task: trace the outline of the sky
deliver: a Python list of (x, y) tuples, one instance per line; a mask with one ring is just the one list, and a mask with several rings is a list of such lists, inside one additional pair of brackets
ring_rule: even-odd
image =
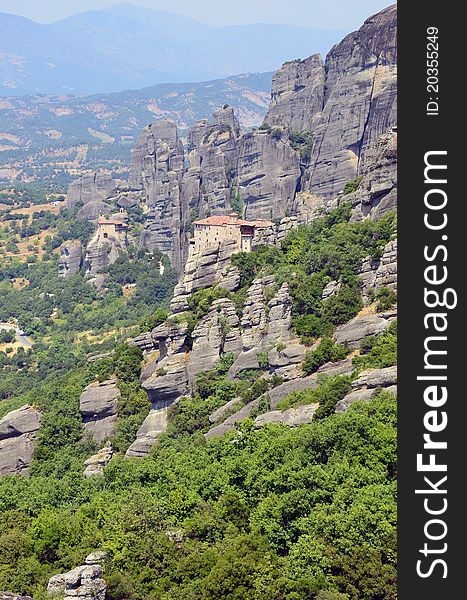
[[(233, 25), (263, 22), (295, 25), (313, 28), (352, 30), (357, 29), (365, 18), (391, 4), (391, 0), (177, 0), (135, 0), (129, 3), (155, 10), (162, 10), (187, 16), (210, 25)], [(14, 13), (42, 23), (52, 22), (86, 10), (100, 10), (123, 2), (108, 0), (0, 0), (0, 12)]]

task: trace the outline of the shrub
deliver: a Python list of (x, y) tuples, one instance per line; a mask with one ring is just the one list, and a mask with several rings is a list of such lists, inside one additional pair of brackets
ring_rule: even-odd
[(389, 326), (386, 331), (378, 336), (368, 336), (363, 339), (360, 350), (361, 354), (353, 359), (353, 364), (357, 369), (374, 368), (384, 368), (397, 364), (397, 322), (395, 319)]
[(333, 413), (337, 402), (343, 398), (351, 389), (351, 378), (348, 376), (338, 376), (333, 378), (324, 376), (319, 379), (317, 387), (294, 392), (279, 402), (278, 409), (283, 410), (297, 406), (318, 403), (320, 405), (315, 415), (319, 419)]
[(344, 195), (350, 194), (356, 191), (359, 185), (363, 178), (362, 176), (357, 176), (356, 178), (347, 182), (344, 187), (343, 194)]
[(377, 307), (377, 311), (379, 312), (390, 309), (397, 301), (397, 296), (394, 290), (390, 288), (386, 287), (381, 287), (376, 294), (376, 298), (378, 302)]
[(289, 140), (293, 149), (298, 151), (300, 154), (302, 159), (306, 161), (310, 160), (313, 147), (313, 132), (309, 130), (306, 130), (299, 132), (295, 130), (292, 130), (289, 135)]
[(302, 364), (302, 369), (305, 375), (311, 374), (317, 371), (319, 367), (328, 362), (334, 362), (345, 358), (349, 352), (348, 348), (340, 344), (336, 344), (329, 338), (323, 338), (318, 347), (313, 351), (308, 351)]

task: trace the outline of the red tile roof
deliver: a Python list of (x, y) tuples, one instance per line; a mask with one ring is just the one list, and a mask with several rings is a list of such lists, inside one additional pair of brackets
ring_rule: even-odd
[(216, 215), (201, 219), (194, 222), (195, 225), (220, 226), (235, 225), (240, 226), (263, 227), (273, 226), (274, 225), (271, 221), (265, 220), (258, 220), (250, 221), (241, 219), (235, 215), (230, 214), (228, 215)]

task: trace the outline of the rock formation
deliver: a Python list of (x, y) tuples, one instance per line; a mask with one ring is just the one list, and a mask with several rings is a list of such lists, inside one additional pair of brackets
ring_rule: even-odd
[(109, 219), (103, 217), (97, 220), (97, 229), (87, 246), (85, 259), (87, 275), (95, 275), (100, 273), (107, 267), (115, 262), (121, 254), (126, 253), (128, 244), (128, 232), (127, 215), (123, 211), (110, 217)]
[(83, 264), (83, 250), (81, 242), (77, 240), (64, 241), (60, 246), (59, 271), (59, 277), (68, 278), (78, 274)]
[(56, 575), (50, 578), (47, 588), (47, 592), (52, 596), (63, 596), (64, 600), (76, 599), (85, 600), (105, 600), (107, 586), (105, 581), (102, 577), (103, 570), (101, 564), (105, 559), (107, 555), (103, 552), (94, 552), (87, 556), (84, 565), (77, 567), (66, 573)]
[(32, 597), (19, 595), (13, 593), (0, 591), (0, 600), (33, 600)]
[(102, 476), (105, 467), (110, 461), (113, 455), (112, 445), (109, 443), (95, 454), (85, 461), (85, 469), (83, 475), (86, 479), (93, 476)]
[(191, 245), (182, 278), (174, 290), (174, 296), (171, 303), (171, 309), (174, 313), (186, 311), (188, 307), (187, 302), (190, 295), (196, 291), (220, 283), (224, 289), (231, 291), (237, 290), (239, 283), (239, 275), (236, 269), (231, 268), (229, 259), (237, 249), (233, 241), (226, 241), (207, 248), (199, 252)]
[(357, 401), (369, 401), (382, 390), (395, 394), (397, 394), (397, 366), (378, 369), (368, 369), (360, 373), (359, 377), (352, 382), (353, 391), (348, 394), (336, 404), (335, 413), (345, 412), (351, 404)]
[(315, 129), (317, 119), (323, 107), (325, 71), (322, 59), (318, 53), (304, 60), (288, 61), (273, 76), (272, 84), (271, 101), (267, 115), (263, 121), (267, 124), (273, 126), (281, 126), (285, 125), (298, 132)]
[(379, 136), (374, 145), (368, 148), (365, 164), (361, 172), (361, 179), (356, 191), (345, 197), (345, 201), (350, 201), (352, 205), (352, 220), (360, 220), (367, 218), (378, 219), (390, 210), (395, 210), (397, 205), (397, 133), (394, 129)]
[(84, 430), (91, 435), (95, 442), (100, 443), (114, 436), (117, 417), (117, 406), (120, 396), (120, 392), (116, 385), (115, 380), (109, 380), (101, 383), (97, 382), (91, 384), (86, 387), (80, 397), (79, 405), (81, 414), (83, 418)]
[(67, 192), (66, 204), (69, 209), (81, 204), (85, 206), (88, 202), (95, 201), (104, 201), (115, 195), (117, 186), (116, 182), (109, 173), (103, 172), (82, 175), (76, 180), (71, 183)]
[(359, 271), (359, 276), (362, 289), (362, 296), (365, 302), (376, 292), (383, 287), (387, 287), (395, 289), (397, 286), (397, 239), (389, 242), (385, 247), (381, 258), (377, 260), (373, 260), (369, 258), (364, 261)]
[(154, 445), (159, 434), (166, 430), (168, 422), (168, 410), (172, 402), (164, 400), (154, 402), (150, 412), (139, 429), (135, 441), (131, 444), (126, 452), (126, 457), (131, 458), (138, 458), (146, 456)]
[(368, 158), (368, 152), (380, 136), (396, 125), (396, 100), (397, 46), (396, 42), (397, 8), (393, 5), (366, 20), (363, 26), (357, 31), (348, 35), (329, 52), (325, 64), (325, 90), (323, 106), (319, 122), (314, 129), (314, 144), (309, 168), (304, 181), (304, 189), (328, 198), (334, 197), (343, 189), (346, 182), (353, 179), (362, 172)]
[(364, 337), (371, 335), (377, 335), (383, 332), (396, 317), (396, 313), (392, 311), (382, 313), (365, 315), (358, 315), (347, 323), (337, 327), (334, 336), (335, 342), (339, 344), (346, 344), (350, 348), (354, 349), (359, 347)]
[[(182, 311), (154, 329), (150, 335), (154, 344), (159, 344), (160, 356), (145, 368), (141, 375), (142, 386), (146, 391), (152, 404), (151, 411), (138, 432), (137, 438), (127, 451), (127, 456), (143, 456), (147, 454), (158, 436), (166, 428), (168, 408), (183, 396), (190, 393), (197, 374), (215, 367), (223, 353), (231, 353), (237, 358), (228, 375), (232, 377), (244, 369), (259, 368), (258, 353), (269, 352), (275, 345), (291, 339), (291, 301), (286, 283), (278, 288), (273, 277), (265, 277), (254, 281), (248, 292), (242, 316), (238, 316), (232, 301), (226, 298), (221, 298), (213, 302), (207, 314), (200, 320), (191, 334), (191, 350), (187, 338), (188, 324)], [(292, 352), (288, 359), (279, 366), (277, 371), (281, 372), (288, 366), (297, 364), (297, 355)], [(302, 357), (302, 347), (298, 353)]]
[(276, 136), (273, 132), (261, 129), (243, 135), (238, 142), (238, 153), (236, 173), (236, 183), (240, 197), (244, 205), (244, 216), (248, 219), (279, 219), (292, 213), (296, 212), (295, 197), (301, 174), (299, 153), (294, 150), (289, 143), (286, 131), (280, 136)]
[(180, 270), (182, 261), (181, 252), (181, 244), (182, 212), (180, 188), (184, 170), (184, 147), (178, 136), (177, 128), (173, 122), (164, 120), (159, 120), (145, 128), (136, 143), (133, 154), (129, 180), (129, 184), (132, 189), (143, 189), (145, 196), (145, 204), (148, 210), (145, 226), (141, 239), (141, 245), (150, 250), (157, 248), (164, 253), (168, 255), (173, 265)]
[[(199, 121), (188, 133), (185, 149), (173, 122), (159, 119), (144, 129), (134, 147), (128, 183), (117, 181), (104, 172), (85, 175), (71, 184), (67, 196), (69, 208), (81, 203), (80, 217), (93, 220), (108, 212), (108, 208), (144, 206), (146, 217), (140, 241), (142, 247), (151, 250), (157, 248), (169, 257), (173, 265), (181, 275), (188, 252), (188, 240), (192, 223), (197, 218), (228, 213), (233, 209), (249, 219), (281, 219), (293, 217), (296, 222), (308, 222), (339, 202), (338, 198), (348, 181), (362, 177), (357, 190), (344, 199), (352, 201), (352, 219), (376, 218), (395, 206), (396, 114), (396, 9), (394, 5), (369, 18), (359, 30), (348, 35), (329, 52), (324, 65), (318, 55), (284, 64), (274, 76), (270, 106), (263, 127), (241, 135), (238, 121), (228, 104), (214, 111), (210, 122), (206, 119)], [(108, 264), (104, 256), (117, 253), (112, 246), (93, 243), (88, 253), (92, 274), (99, 272)], [(304, 131), (313, 134), (313, 147), (307, 147), (305, 155), (291, 134)]]
[(272, 423), (281, 423), (291, 427), (297, 427), (297, 426), (309, 423), (313, 420), (314, 415), (320, 404), (313, 404), (300, 406), (282, 411), (276, 410), (267, 412), (256, 417), (254, 424), (256, 429)]
[(91, 200), (79, 209), (76, 216), (77, 219), (93, 221), (97, 221), (101, 216), (109, 216), (112, 211), (112, 206), (108, 203), (102, 201), (96, 200)]
[(40, 411), (29, 405), (24, 406), (8, 413), (0, 421), (0, 475), (16, 474), (28, 476), (31, 463), (35, 447), (35, 440), (36, 434), (39, 429), (41, 420), (41, 415)]
[(236, 164), (237, 150), (237, 140), (240, 129), (239, 124), (231, 107), (227, 106), (214, 112), (210, 123), (206, 120), (198, 122), (188, 135), (187, 144), (187, 152), (189, 163), (189, 168), (184, 180), (183, 193), (184, 202), (189, 211), (201, 217), (211, 214), (220, 214), (230, 212), (233, 176)]

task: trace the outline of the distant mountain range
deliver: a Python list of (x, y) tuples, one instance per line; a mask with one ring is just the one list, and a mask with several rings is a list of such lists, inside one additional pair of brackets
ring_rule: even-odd
[(342, 37), (343, 31), (312, 29), (284, 25), (258, 24), (243, 26), (213, 27), (182, 16), (138, 7), (130, 4), (122, 4), (105, 10), (84, 12), (51, 24), (41, 24), (13, 14), (0, 13), (0, 96), (15, 96), (40, 93), (98, 93), (142, 87), (159, 83), (194, 82), (222, 78), (239, 73), (273, 71), (285, 61), (304, 57), (316, 52), (324, 54)]

